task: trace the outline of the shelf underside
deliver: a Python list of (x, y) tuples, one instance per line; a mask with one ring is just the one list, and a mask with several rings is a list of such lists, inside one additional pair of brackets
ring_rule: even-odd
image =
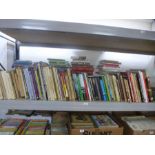
[(23, 100), (1, 100), (0, 103), (0, 109), (9, 109), (28, 110), (36, 110), (55, 111), (97, 111), (120, 111), (155, 111), (155, 103), (127, 103), (123, 102), (119, 103), (115, 102), (86, 102), (88, 101), (84, 102), (72, 101), (74, 102), (68, 101), (41, 101)]
[(155, 50), (155, 32), (121, 28), (104, 26), (86, 24), (74, 23), (61, 22), (51, 21), (25, 20), (4, 20), (0, 19), (0, 31), (1, 31), (14, 38), (21, 42), (23, 45), (42, 46), (48, 46), (62, 48), (75, 48), (91, 50), (98, 50), (100, 51), (107, 50), (119, 52), (129, 52), (147, 54), (153, 54), (154, 56)]

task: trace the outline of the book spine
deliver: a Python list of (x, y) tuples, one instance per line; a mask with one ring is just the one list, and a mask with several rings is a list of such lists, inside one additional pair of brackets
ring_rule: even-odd
[(72, 74), (73, 79), (74, 83), (75, 90), (77, 95), (76, 95), (79, 101), (80, 99), (80, 95), (78, 89), (77, 76), (76, 74)]
[(73, 81), (71, 75), (70, 69), (67, 69), (67, 73), (69, 80), (69, 82), (71, 90), (72, 96), (72, 100), (75, 100), (76, 99), (76, 95), (75, 90), (73, 86)]
[(146, 102), (147, 104), (148, 100), (147, 95), (145, 87), (145, 81), (144, 83), (143, 73), (140, 71), (138, 72), (140, 76), (140, 81), (142, 89), (143, 99), (144, 97), (144, 102)]
[(125, 86), (122, 75), (120, 75), (120, 79), (123, 93), (124, 98), (123, 96), (123, 98), (125, 102), (128, 102), (127, 98), (126, 89), (125, 91)]
[(108, 101), (107, 100), (106, 94), (105, 87), (104, 83), (102, 79), (100, 79), (100, 84), (102, 91), (102, 96), (104, 101)]
[(107, 101), (110, 101), (110, 94), (108, 84), (108, 82), (105, 75), (102, 77), (103, 82), (104, 80), (106, 93), (107, 99)]
[[(80, 95), (80, 99), (82, 101), (84, 100), (84, 97), (83, 97), (83, 91), (82, 91), (81, 84), (82, 84), (82, 86), (84, 86), (84, 83), (83, 83), (82, 79), (80, 79), (79, 73), (77, 76), (78, 91)], [(80, 81), (81, 80), (81, 81)]]
[(32, 98), (32, 94), (30, 86), (30, 82), (28, 76), (27, 72), (28, 74), (28, 69), (26, 68), (24, 68), (23, 71), (25, 78), (28, 91), (28, 95), (30, 99), (34, 99)]
[(28, 72), (29, 78), (31, 91), (32, 95), (32, 97), (35, 101), (36, 99), (36, 97), (34, 87), (32, 76), (32, 74), (30, 69), (29, 67)]
[(115, 75), (112, 75), (112, 79), (115, 93), (116, 97), (116, 101), (119, 102), (120, 102), (120, 99), (119, 92), (116, 79)]

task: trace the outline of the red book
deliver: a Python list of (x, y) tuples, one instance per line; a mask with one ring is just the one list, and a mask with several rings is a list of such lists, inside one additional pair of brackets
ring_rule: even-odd
[(86, 79), (84, 79), (84, 84), (86, 95), (87, 100), (89, 100), (88, 87), (86, 81)]
[(149, 102), (148, 89), (147, 90), (146, 79), (143, 71), (142, 74), (144, 76), (142, 76), (144, 83), (144, 85), (146, 93), (147, 98), (147, 102)]

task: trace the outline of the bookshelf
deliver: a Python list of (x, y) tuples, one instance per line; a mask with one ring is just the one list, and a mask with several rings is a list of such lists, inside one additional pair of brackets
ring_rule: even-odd
[[(0, 20), (0, 31), (1, 31), (20, 41), (19, 45), (32, 45), (53, 47), (72, 48), (86, 49), (97, 50), (107, 50), (118, 51), (127, 53), (148, 54), (155, 54), (155, 32), (128, 29), (112, 27), (94, 25), (75, 23), (58, 22), (52, 21), (30, 20)], [(22, 100), (0, 100), (0, 109), (10, 109), (33, 110), (61, 111), (155, 111), (155, 103), (122, 103), (124, 102), (117, 103), (111, 102), (107, 103), (103, 102), (94, 102), (62, 101), (44, 101)]]
[(0, 109), (10, 109), (29, 110), (36, 110), (55, 111), (90, 111), (88, 112), (95, 111), (93, 112), (98, 111), (155, 111), (155, 103), (136, 103), (114, 102), (108, 103), (110, 102), (100, 102), (102, 101), (91, 102), (87, 101), (83, 102), (73, 101), (75, 102), (69, 101), (44, 101), (22, 100), (4, 100), (0, 101)]

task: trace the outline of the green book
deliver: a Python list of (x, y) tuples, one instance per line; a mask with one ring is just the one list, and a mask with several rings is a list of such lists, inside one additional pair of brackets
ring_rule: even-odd
[(82, 91), (80, 82), (80, 78), (78, 74), (77, 78), (78, 90), (81, 102), (82, 101), (84, 100), (84, 99)]
[(109, 100), (109, 98), (107, 88), (107, 84), (105, 80), (105, 78), (106, 77), (102, 76), (102, 79), (104, 83), (105, 88), (104, 86), (105, 95), (107, 100), (108, 102)]
[(106, 75), (104, 76), (103, 77), (105, 83), (106, 91), (106, 93), (108, 101), (111, 101), (110, 95), (110, 91), (108, 85), (109, 85), (108, 80)]

